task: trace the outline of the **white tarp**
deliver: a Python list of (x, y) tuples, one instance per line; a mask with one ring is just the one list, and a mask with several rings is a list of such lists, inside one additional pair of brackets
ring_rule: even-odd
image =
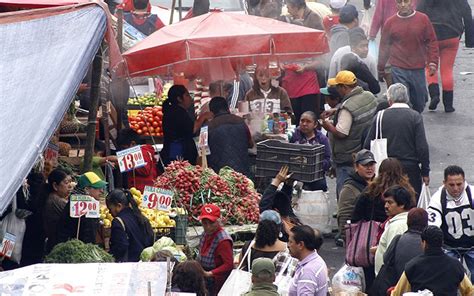
[(0, 14), (0, 159), (0, 214), (5, 211), (23, 180), (31, 169), (35, 161), (44, 149), (70, 103), (101, 43), (106, 29), (106, 14), (102, 8), (96, 5), (89, 5), (44, 17), (18, 22), (3, 22)]

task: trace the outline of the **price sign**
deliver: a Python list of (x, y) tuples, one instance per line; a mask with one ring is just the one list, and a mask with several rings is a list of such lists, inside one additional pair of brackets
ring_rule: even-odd
[(156, 209), (160, 210), (169, 211), (170, 209), (174, 194), (173, 191), (149, 186), (145, 186), (143, 195), (142, 206), (151, 209)]
[(211, 153), (208, 142), (208, 126), (205, 126), (200, 129), (200, 134), (198, 140), (197, 147), (198, 145), (198, 153), (201, 158), (202, 155), (202, 151), (204, 150), (206, 154), (206, 155), (210, 155)]
[(49, 142), (44, 152), (44, 155), (45, 161), (49, 161), (52, 162), (53, 166), (57, 164), (58, 160), (59, 152), (59, 148), (57, 145), (50, 143)]
[(86, 195), (71, 195), (70, 202), (70, 217), (74, 218), (78, 218), (84, 216), (87, 218), (99, 218), (100, 212), (99, 214), (100, 208), (99, 202), (90, 196)]
[(274, 99), (258, 99), (249, 102), (251, 111), (262, 113), (279, 113), (280, 111), (280, 100)]
[(11, 257), (13, 250), (15, 245), (16, 237), (15, 235), (9, 233), (5, 233), (2, 242), (0, 246), (0, 255), (2, 256), (9, 257), (7, 258)]
[(120, 171), (123, 172), (131, 171), (132, 170), (146, 165), (140, 146), (135, 146), (130, 148), (120, 151), (117, 152), (117, 157), (119, 165)]

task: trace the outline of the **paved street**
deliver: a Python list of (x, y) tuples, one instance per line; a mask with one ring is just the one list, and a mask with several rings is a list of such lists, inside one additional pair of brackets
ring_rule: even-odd
[[(438, 187), (442, 185), (443, 171), (445, 167), (451, 164), (456, 164), (462, 166), (466, 173), (466, 178), (468, 182), (474, 183), (474, 88), (474, 74), (468, 75), (461, 75), (460, 72), (474, 72), (474, 49), (465, 49), (463, 39), (460, 46), (455, 65), (454, 72), (455, 85), (454, 94), (454, 105), (456, 112), (448, 114), (444, 112), (442, 103), (438, 105), (438, 110), (434, 112), (427, 111), (427, 106), (423, 115), (428, 142), (430, 146), (431, 176), (430, 188), (432, 193), (436, 191)], [(332, 238), (327, 238), (320, 253), (326, 261), (330, 270), (331, 276), (343, 265), (345, 252), (343, 248), (336, 247)], [(350, 0), (351, 3), (362, 9), (362, 0)], [(472, 8), (474, 8), (474, 0), (468, 0)], [(330, 189), (335, 188), (334, 181), (330, 182)], [(319, 1), (327, 4), (329, 0)], [(334, 193), (330, 198), (335, 199)]]

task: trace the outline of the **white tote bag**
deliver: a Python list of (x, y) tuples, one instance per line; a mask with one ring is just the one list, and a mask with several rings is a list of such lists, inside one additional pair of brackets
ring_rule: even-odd
[(376, 167), (376, 175), (378, 175), (378, 170), (380, 165), (382, 161), (388, 158), (387, 151), (387, 139), (382, 137), (382, 125), (383, 115), (385, 110), (384, 110), (377, 112), (376, 123), (376, 130), (375, 139), (371, 140), (370, 149), (373, 154), (376, 161), (377, 162)]
[[(249, 291), (251, 287), (252, 283), (251, 264), (251, 250), (254, 244), (254, 240), (249, 245), (249, 246), (240, 263), (237, 269), (233, 269), (231, 273), (218, 293), (218, 296), (239, 296)], [(249, 271), (245, 271), (241, 270), (242, 264), (247, 258), (247, 265)]]
[(423, 182), (422, 187), (417, 206), (419, 208), (427, 209), (429, 205), (431, 197), (430, 191), (428, 186)]
[(288, 275), (284, 275), (289, 266), (292, 261), (291, 259), (288, 259), (284, 264), (279, 272), (276, 276), (274, 283), (278, 288), (278, 293), (283, 296), (285, 296), (289, 295), (289, 291), (292, 280), (292, 276)]

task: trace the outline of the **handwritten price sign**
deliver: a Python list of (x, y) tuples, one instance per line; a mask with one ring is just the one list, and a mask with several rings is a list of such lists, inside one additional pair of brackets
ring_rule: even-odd
[(173, 191), (149, 186), (145, 186), (143, 195), (142, 206), (151, 209), (156, 209), (160, 210), (169, 211), (170, 209), (174, 194)]
[(100, 207), (99, 202), (90, 196), (86, 195), (72, 195), (70, 199), (70, 217), (74, 218), (78, 218), (85, 215), (86, 218), (99, 218), (100, 213), (99, 212)]
[(53, 165), (56, 165), (58, 161), (59, 152), (59, 148), (57, 145), (50, 143), (48, 143), (47, 147), (44, 152), (44, 155), (45, 161), (49, 161), (53, 163)]
[(9, 233), (5, 233), (4, 237), (3, 238), (2, 243), (0, 246), (0, 255), (3, 256), (10, 258), (11, 256), (15, 245), (16, 237), (15, 235)]
[(126, 172), (146, 165), (140, 146), (135, 146), (130, 148), (120, 151), (117, 152), (117, 156), (119, 167), (121, 172)]

